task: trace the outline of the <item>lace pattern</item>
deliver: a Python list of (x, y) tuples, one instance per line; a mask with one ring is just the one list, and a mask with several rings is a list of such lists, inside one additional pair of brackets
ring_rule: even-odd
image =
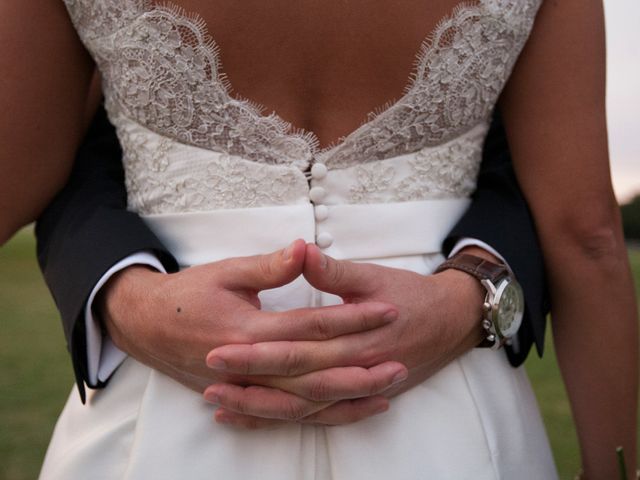
[(129, 209), (145, 215), (151, 214), (202, 211), (229, 208), (241, 208), (288, 205), (308, 202), (308, 183), (303, 173), (293, 166), (261, 164), (225, 153), (220, 153), (183, 144), (157, 134), (124, 117), (118, 117), (115, 122), (123, 150), (126, 182)]
[(267, 163), (297, 163), (304, 167), (314, 155), (329, 165), (340, 167), (399, 155), (447, 141), (487, 119), (532, 26), (539, 0), (483, 0), (476, 4), (461, 3), (450, 15), (439, 23), (429, 39), (425, 40), (416, 59), (416, 68), (402, 98), (377, 114), (370, 114), (370, 119), (336, 146), (319, 151), (317, 139), (311, 132), (297, 131), (274, 113), (264, 116), (257, 105), (247, 100), (234, 98), (229, 94), (230, 86), (222, 73), (216, 45), (207, 32), (203, 21), (174, 7), (138, 0), (117, 1), (65, 0), (83, 39), (96, 59), (106, 83), (106, 93), (111, 109), (121, 109), (129, 116), (152, 130), (182, 142)]
[[(292, 165), (271, 165), (252, 162), (241, 158), (179, 143), (159, 135), (124, 117), (117, 120), (118, 134), (123, 147), (129, 208), (143, 215), (226, 209), (292, 205), (309, 203), (309, 187), (305, 175)], [(482, 152), (482, 140), (486, 133), (486, 126), (480, 126), (448, 143), (435, 147), (428, 147), (412, 154), (330, 171), (324, 180), (311, 180), (311, 187), (322, 187), (328, 194), (325, 204), (332, 205), (349, 203), (354, 204), (381, 203), (467, 197), (474, 191)]]
[(416, 69), (403, 97), (369, 120), (334, 149), (319, 156), (324, 162), (340, 169), (350, 164), (385, 159), (444, 143), (489, 120), (494, 106), (532, 27), (539, 2), (520, 0), (488, 1), (472, 4), (464, 3), (458, 6), (451, 15), (438, 24), (430, 38), (424, 41), (416, 60)]
[(468, 197), (475, 190), (477, 177), (482, 157), (482, 140), (488, 131), (484, 125), (446, 144), (435, 147), (427, 147), (405, 158), (396, 157), (382, 161), (365, 163), (355, 167), (355, 172), (350, 175), (353, 179), (349, 188), (349, 203), (375, 203), (413, 201), (432, 199)]
[[(266, 116), (255, 102), (231, 96), (231, 86), (222, 72), (217, 47), (201, 19), (169, 5), (159, 5), (146, 0), (64, 0), (83, 41), (101, 69), (107, 109), (121, 132), (129, 120), (164, 138), (163, 142), (154, 142), (154, 154), (140, 144), (144, 139), (120, 138), (131, 146), (125, 159), (131, 207), (143, 211), (176, 210), (178, 204), (190, 210), (222, 206), (226, 208), (287, 202), (297, 197), (300, 178), (296, 177), (293, 198), (279, 182), (291, 181), (284, 172), (305, 171), (314, 161), (326, 164), (331, 170), (358, 167), (359, 183), (354, 185), (348, 201), (359, 203), (374, 200), (378, 190), (391, 188), (399, 192), (394, 198), (415, 199), (443, 195), (469, 195), (477, 173), (477, 164), (463, 159), (478, 158), (483, 138), (474, 138), (474, 145), (460, 139), (473, 130), (486, 127), (499, 95), (528, 36), (541, 0), (479, 0), (473, 3), (461, 3), (437, 25), (418, 51), (414, 70), (402, 98), (369, 115), (365, 123), (332, 146), (320, 150), (314, 133), (297, 130), (274, 112)], [(198, 167), (198, 176), (174, 178), (177, 169), (169, 168), (176, 157), (166, 155), (172, 141), (218, 153), (210, 168), (228, 177), (222, 184)], [(411, 178), (400, 177), (383, 161), (410, 154), (415, 156)], [(242, 176), (244, 184), (231, 191), (225, 185), (230, 175)], [(448, 144), (441, 155), (419, 153)], [(276, 179), (266, 166), (281, 166)], [(275, 181), (274, 191), (264, 186)]]

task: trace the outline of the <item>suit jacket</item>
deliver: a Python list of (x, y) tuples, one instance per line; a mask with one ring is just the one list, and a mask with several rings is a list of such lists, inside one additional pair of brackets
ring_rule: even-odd
[[(84, 311), (87, 298), (102, 275), (118, 261), (138, 251), (147, 250), (156, 254), (169, 273), (179, 269), (173, 257), (137, 215), (126, 210), (126, 193), (122, 163), (122, 152), (113, 127), (109, 122), (104, 110), (100, 108), (80, 148), (68, 183), (42, 214), (36, 225), (37, 249), (39, 264), (60, 312), (79, 390), (83, 401), (85, 397), (84, 384), (88, 382)], [(541, 355), (543, 344), (547, 307), (542, 258), (531, 217), (514, 176), (501, 119), (496, 115), (486, 141), (477, 189), (471, 207), (451, 232), (443, 246), (446, 254), (460, 237), (472, 237), (490, 244), (505, 257), (523, 287), (526, 305), (524, 322), (520, 332), (520, 352), (508, 351), (509, 359), (514, 366), (523, 362), (534, 341)], [(88, 385), (99, 389), (105, 385)]]

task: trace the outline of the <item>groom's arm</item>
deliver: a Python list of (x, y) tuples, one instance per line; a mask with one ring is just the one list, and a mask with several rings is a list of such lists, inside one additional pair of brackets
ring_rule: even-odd
[(167, 271), (177, 271), (177, 263), (138, 216), (126, 210), (126, 194), (123, 169), (121, 161), (122, 153), (113, 126), (109, 123), (104, 110), (100, 107), (79, 151), (68, 183), (43, 213), (36, 224), (38, 259), (47, 284), (51, 291), (62, 318), (67, 345), (71, 355), (77, 383), (84, 401), (84, 383), (90, 384), (87, 369), (87, 353), (84, 311), (88, 297), (104, 273), (122, 259), (138, 252), (148, 251), (161, 261)]
[[(102, 110), (98, 115), (86, 140), (80, 151), (70, 183), (40, 219), (37, 230), (39, 259), (47, 281), (53, 293), (62, 315), (66, 335), (81, 393), (83, 380), (91, 386), (102, 386), (89, 381), (87, 369), (87, 351), (84, 312), (90, 293), (104, 274), (122, 259), (140, 251), (151, 252), (161, 259), (169, 272), (176, 269), (175, 261), (136, 215), (126, 211), (126, 201), (120, 149), (113, 129)], [(520, 279), (526, 278), (521, 272), (526, 271), (527, 258), (516, 258), (510, 254), (509, 245), (493, 239), (490, 231), (464, 227), (473, 223), (474, 211), (484, 212), (491, 209), (491, 195), (482, 194), (483, 189), (492, 188), (491, 182), (483, 181), (481, 176), (477, 198), (472, 208), (453, 233), (461, 237), (474, 237), (485, 241), (499, 250), (508, 252), (505, 256)], [(504, 231), (509, 225), (521, 223), (523, 213), (526, 219), (526, 205), (519, 203), (491, 220), (497, 231)], [(510, 236), (513, 245), (522, 244), (523, 239)], [(507, 196), (506, 202), (514, 200)]]
[(538, 353), (542, 355), (547, 314), (549, 310), (548, 295), (542, 254), (533, 220), (514, 173), (507, 141), (499, 111), (494, 116), (484, 147), (483, 158), (476, 191), (472, 197), (473, 201), (469, 209), (450, 233), (444, 244), (445, 254), (460, 245), (465, 238), (479, 239), (495, 249), (506, 261), (523, 287), (525, 299), (525, 312), (522, 325), (518, 333), (518, 342), (515, 348), (506, 348), (511, 365), (517, 366), (524, 361), (531, 347), (535, 343)]

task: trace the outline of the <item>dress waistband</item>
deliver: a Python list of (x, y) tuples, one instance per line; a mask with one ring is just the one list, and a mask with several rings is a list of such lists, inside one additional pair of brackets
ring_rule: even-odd
[(457, 198), (393, 203), (328, 205), (320, 216), (311, 203), (297, 205), (220, 210), (174, 214), (163, 214), (143, 216), (144, 220), (173, 254), (183, 267), (216, 261), (231, 257), (266, 253), (283, 248), (297, 238), (317, 243), (326, 254), (335, 258), (355, 260), (441, 252), (441, 243), (470, 204), (469, 198)]

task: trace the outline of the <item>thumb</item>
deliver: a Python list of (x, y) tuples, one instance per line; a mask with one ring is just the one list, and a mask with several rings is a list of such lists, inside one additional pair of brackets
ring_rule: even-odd
[(319, 290), (341, 296), (345, 300), (354, 297), (362, 297), (372, 293), (377, 286), (376, 277), (379, 273), (375, 265), (354, 262), (343, 260), (338, 260), (323, 254), (315, 244), (307, 244), (303, 275), (311, 285)]
[(229, 289), (248, 289), (258, 291), (279, 287), (289, 283), (302, 274), (305, 256), (305, 240), (297, 239), (286, 248), (267, 254), (233, 258), (220, 262), (222, 270), (222, 284)]

